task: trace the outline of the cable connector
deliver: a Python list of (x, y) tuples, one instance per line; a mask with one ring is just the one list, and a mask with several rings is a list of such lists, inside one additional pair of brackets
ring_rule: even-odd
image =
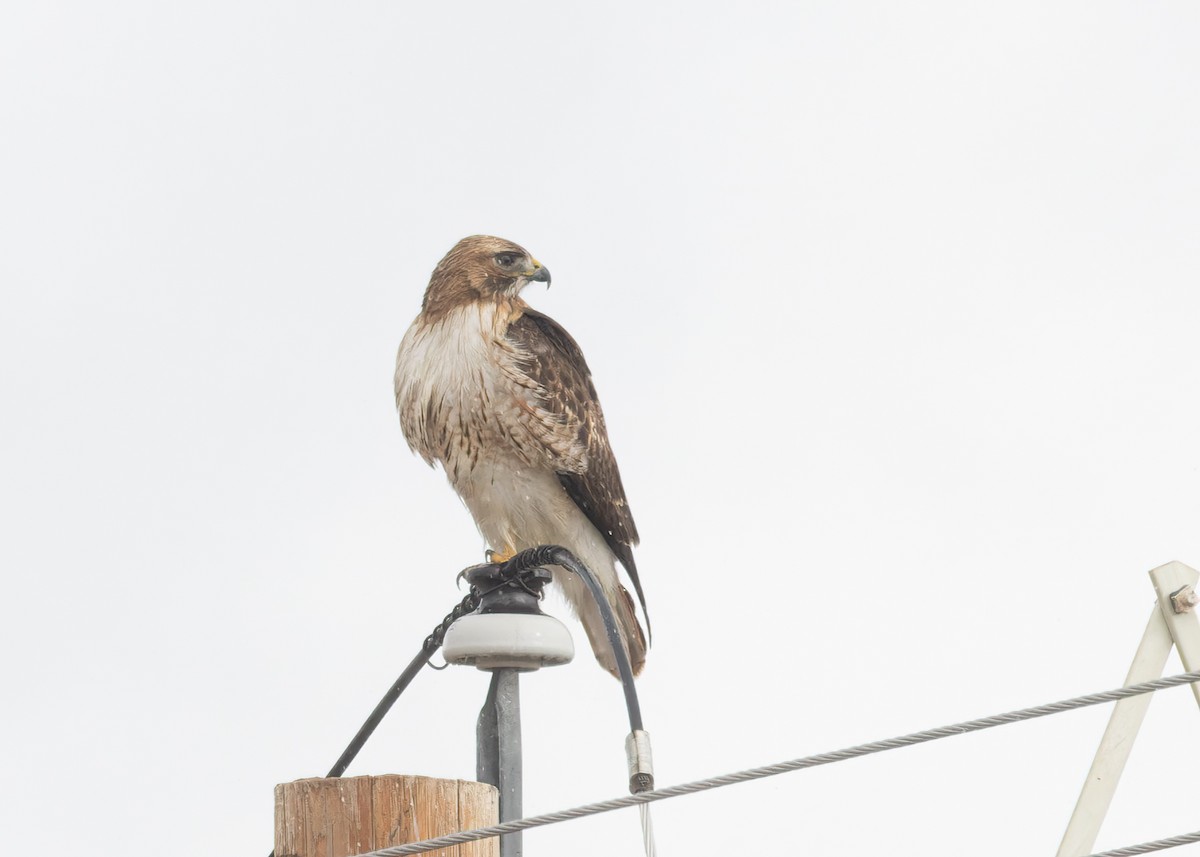
[(654, 790), (654, 775), (650, 736), (645, 730), (635, 730), (626, 737), (626, 751), (629, 774), (629, 787), (631, 795)]

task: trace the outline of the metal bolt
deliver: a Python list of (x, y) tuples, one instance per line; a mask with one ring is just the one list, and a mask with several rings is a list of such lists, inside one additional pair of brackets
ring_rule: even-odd
[(1193, 586), (1189, 584), (1171, 594), (1170, 598), (1173, 610), (1177, 614), (1190, 613), (1196, 606), (1200, 605), (1200, 594), (1197, 593)]

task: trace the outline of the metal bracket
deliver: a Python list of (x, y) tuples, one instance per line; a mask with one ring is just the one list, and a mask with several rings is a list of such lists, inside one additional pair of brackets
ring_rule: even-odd
[[(1176, 648), (1187, 671), (1200, 670), (1200, 623), (1192, 609), (1197, 602), (1195, 589), (1200, 573), (1180, 562), (1170, 562), (1148, 572), (1158, 598), (1125, 682), (1126, 686), (1161, 678), (1172, 647)], [(1154, 694), (1144, 694), (1118, 701), (1114, 706), (1109, 722), (1057, 853), (1057, 857), (1079, 857), (1093, 853), (1095, 841), (1113, 797), (1134, 742)], [(1200, 682), (1190, 686), (1200, 705)]]

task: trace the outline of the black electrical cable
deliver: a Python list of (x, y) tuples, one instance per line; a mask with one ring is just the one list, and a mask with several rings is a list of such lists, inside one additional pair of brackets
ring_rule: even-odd
[(617, 628), (611, 605), (594, 575), (572, 552), (559, 545), (544, 545), (519, 552), (501, 566), (505, 575), (516, 575), (533, 568), (548, 565), (558, 565), (579, 576), (586, 583), (602, 615), (610, 645), (612, 647), (624, 693), (631, 732), (643, 731), (640, 708), (628, 655)]
[(336, 778), (341, 776), (399, 697), (442, 644), (447, 629), (454, 621), (478, 608), (480, 593), (475, 588), (461, 600), (424, 641), (417, 654), (389, 689), (360, 728), (329, 772), (326, 778)]
[(430, 647), (428, 637), (421, 649), (376, 706), (330, 770), (326, 775), (327, 778), (340, 778), (371, 735), (399, 697), (416, 676), (427, 664), (430, 657), (436, 652), (437, 646)]
[[(640, 707), (628, 654), (617, 627), (611, 604), (595, 576), (576, 556), (564, 547), (555, 545), (545, 545), (521, 551), (501, 566), (502, 574), (519, 574), (528, 569), (548, 565), (558, 565), (577, 575), (585, 581), (602, 616), (610, 646), (613, 651), (626, 702), (631, 739), (640, 733), (648, 743), (648, 737), (644, 733)], [(629, 788), (632, 794), (654, 789), (654, 778), (652, 772), (639, 770), (631, 773)], [(648, 816), (643, 813), (643, 835), (651, 838)], [(652, 845), (648, 844), (648, 854), (652, 853)]]

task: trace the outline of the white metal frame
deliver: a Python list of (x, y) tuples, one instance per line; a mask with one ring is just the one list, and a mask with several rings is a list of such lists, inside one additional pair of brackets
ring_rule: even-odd
[[(1177, 649), (1186, 671), (1200, 670), (1200, 624), (1196, 615), (1198, 571), (1182, 563), (1174, 561), (1151, 570), (1149, 574), (1157, 595), (1157, 602), (1125, 681), (1126, 686), (1152, 680), (1162, 676), (1172, 646)], [(1110, 805), (1135, 739), (1154, 694), (1149, 693), (1117, 701), (1058, 851), (1056, 857), (1082, 857), (1091, 853), (1098, 833)], [(1200, 683), (1193, 683), (1190, 687), (1200, 705)]]

